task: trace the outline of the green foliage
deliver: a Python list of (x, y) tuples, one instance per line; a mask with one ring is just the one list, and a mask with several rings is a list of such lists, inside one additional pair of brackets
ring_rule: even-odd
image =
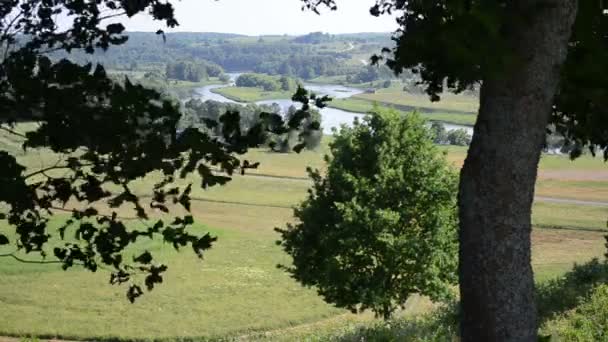
[[(221, 136), (223, 124), (209, 126), (207, 122), (220, 122), (220, 118), (227, 112), (238, 112), (240, 119), (240, 129), (245, 132), (253, 128), (259, 121), (263, 113), (271, 113), (280, 115), (281, 109), (279, 105), (258, 105), (250, 103), (244, 106), (238, 104), (221, 102), (209, 100), (204, 102), (196, 98), (188, 100), (184, 105), (186, 111), (179, 128), (183, 130), (191, 126), (217, 137)], [(294, 142), (297, 143), (298, 139)]]
[(447, 138), (447, 142), (451, 145), (462, 146), (467, 146), (469, 145), (471, 141), (471, 137), (465, 129), (456, 129), (448, 132)]
[(323, 176), (318, 170), (309, 172), (314, 184), (308, 198), (294, 212), (299, 222), (278, 230), (282, 235), (281, 245), (293, 259), (293, 267), (285, 267), (295, 279), (307, 286), (315, 286), (326, 301), (354, 311), (370, 309), (386, 318), (414, 292), (436, 299), (450, 296), (449, 286), (456, 282), (456, 235), (457, 217), (455, 206), (457, 186), (456, 174), (444, 157), (432, 143), (432, 135), (417, 114), (402, 116), (394, 112), (380, 112), (349, 128), (343, 127), (330, 145), (332, 157), (327, 157), (327, 171)]
[(225, 72), (219, 65), (205, 61), (200, 61), (183, 61), (167, 63), (165, 75), (168, 78), (186, 81), (197, 82), (208, 79), (210, 77), (219, 77)]
[(448, 140), (448, 133), (444, 126), (441, 122), (437, 122), (435, 121), (431, 123), (430, 129), (433, 135), (433, 142), (437, 144), (445, 144)]
[(348, 83), (367, 83), (372, 82), (383, 79), (389, 79), (383, 83), (383, 87), (386, 88), (390, 87), (390, 79), (394, 77), (390, 69), (385, 66), (367, 65), (358, 72), (353, 75), (348, 75), (346, 79)]
[(608, 340), (608, 285), (602, 284), (594, 289), (587, 298), (586, 298), (571, 312), (567, 314), (557, 322), (555, 331), (562, 341), (604, 341)]
[(276, 91), (281, 89), (281, 84), (273, 77), (267, 75), (259, 74), (247, 73), (239, 76), (236, 81), (236, 86), (241, 87), (259, 87), (267, 91)]
[(585, 146), (589, 148), (593, 154), (603, 152), (604, 159), (608, 159), (608, 4), (604, 1), (579, 1), (576, 20), (570, 40), (568, 56), (561, 74), (560, 87), (556, 97), (551, 119), (554, 124), (553, 130), (567, 138), (567, 144), (575, 146), (569, 151), (572, 158), (580, 156)]
[(537, 299), (539, 318), (542, 322), (549, 321), (557, 316), (575, 308), (584, 298), (588, 297), (594, 288), (600, 284), (608, 283), (608, 265), (601, 261), (594, 259), (589, 262), (581, 265), (575, 265), (572, 270), (562, 277), (546, 281), (537, 285)]
[(285, 76), (279, 78), (267, 75), (261, 74), (251, 73), (247, 73), (239, 76), (236, 81), (236, 86), (241, 87), (258, 87), (263, 89), (266, 91), (276, 91), (280, 90), (287, 91), (292, 91), (297, 89), (297, 84), (295, 80)]
[(222, 74), (219, 76), (219, 80), (222, 82), (226, 83), (230, 81), (230, 76), (229, 76), (226, 74)]
[(297, 88), (297, 83), (294, 79), (284, 76), (283, 76), (279, 78), (280, 88), (281, 90), (285, 91), (289, 91)]
[[(384, 48), (382, 56), (373, 56), (374, 63), (385, 59), (387, 65), (398, 74), (410, 69), (419, 76), (432, 100), (437, 101), (445, 90), (460, 92), (472, 89), (477, 82), (517, 72), (521, 56), (514, 56), (505, 35), (512, 25), (528, 25), (526, 13), (542, 10), (542, 6), (532, 1), (520, 6), (508, 1), (500, 0), (478, 2), (466, 0), (450, 1), (435, 0), (415, 1), (388, 0), (378, 2), (370, 9), (373, 16), (402, 10), (405, 15), (398, 20), (400, 27), (392, 38), (396, 44), (391, 48)], [(577, 15), (568, 46), (568, 54), (562, 70), (558, 89), (552, 108), (552, 129), (565, 137), (575, 147), (569, 152), (573, 158), (578, 157), (586, 145), (592, 153), (603, 152), (604, 158), (608, 159), (608, 62), (608, 4), (604, 1), (577, 1)], [(321, 5), (336, 8), (336, 0), (302, 0), (306, 6), (313, 9)]]
[[(314, 77), (325, 75), (330, 76), (352, 74), (361, 70), (363, 66), (350, 63), (354, 53), (366, 53), (371, 54), (377, 51), (383, 46), (380, 42), (389, 42), (390, 34), (379, 34), (373, 39), (367, 39), (365, 34), (346, 37), (335, 36), (335, 43), (310, 44), (293, 42), (293, 37), (274, 37), (258, 42), (258, 38), (220, 33), (195, 33), (179, 32), (166, 34), (166, 41), (150, 32), (130, 32), (128, 41), (122, 45), (109, 50), (103, 54), (91, 56), (75, 50), (69, 54), (56, 50), (52, 55), (56, 59), (67, 58), (77, 63), (97, 62), (113, 69), (129, 69), (132, 60), (137, 60), (140, 67), (161, 66), (181, 60), (205, 60), (232, 71), (245, 70), (275, 75), (282, 75), (302, 78), (305, 74)], [(360, 42), (353, 51), (343, 51), (345, 43)]]
[[(142, 285), (151, 290), (162, 281), (167, 266), (158, 262), (148, 250), (141, 250), (130, 260), (124, 255), (126, 249), (141, 240), (159, 238), (176, 249), (189, 248), (200, 258), (216, 239), (208, 233), (198, 234), (189, 231), (195, 219), (189, 214), (193, 184), (179, 181), (196, 172), (200, 177), (200, 186), (204, 188), (226, 184), (235, 170), (243, 171), (255, 165), (237, 157), (249, 148), (265, 143), (269, 135), (283, 134), (310, 117), (309, 100), (321, 105), (325, 99), (317, 99), (300, 88), (294, 100), (304, 103), (298, 116), (286, 124), (277, 113), (260, 113), (257, 123), (243, 130), (239, 112), (229, 112), (205, 123), (208, 128), (220, 127), (214, 136), (192, 127), (177, 133), (181, 117), (179, 104), (165, 98), (158, 92), (133, 83), (127, 79), (121, 83), (108, 76), (102, 65), (80, 65), (65, 59), (53, 60), (45, 55), (51, 50), (69, 51), (81, 49), (88, 54), (126, 42), (121, 23), (104, 25), (101, 13), (125, 14), (129, 17), (141, 12), (149, 12), (154, 19), (163, 20), (170, 28), (177, 25), (171, 4), (155, 0), (139, 1), (99, 1), (91, 2), (59, 0), (55, 1), (9, 1), (0, 3), (1, 30), (0, 47), (4, 56), (0, 62), (0, 129), (20, 138), (24, 152), (53, 151), (58, 158), (54, 165), (33, 170), (21, 164), (13, 154), (0, 150), (0, 216), (15, 234), (0, 233), (0, 243), (14, 245), (15, 251), (1, 256), (14, 257), (16, 252), (35, 253), (61, 265), (64, 270), (77, 265), (93, 272), (106, 265), (110, 270), (110, 284), (130, 284), (126, 296), (131, 302), (143, 294)], [(68, 203), (80, 203), (57, 232), (48, 230), (48, 223), (58, 210), (63, 210)], [(137, 218), (147, 223), (142, 230), (130, 230), (116, 212), (126, 207), (132, 209)], [(148, 191), (151, 195), (144, 198), (135, 194), (132, 183), (153, 173), (160, 175)], [(152, 219), (149, 214), (152, 209), (167, 213), (175, 206), (182, 207), (187, 213), (163, 219)], [(38, 123), (34, 129), (25, 133), (15, 132), (16, 124), (21, 122)], [(48, 256), (45, 247), (53, 236), (58, 234), (63, 243), (53, 245), (53, 256)], [(69, 15), (74, 19), (70, 26), (60, 25), (54, 20)], [(132, 276), (142, 274), (143, 282), (136, 283)], [(225, 174), (212, 173), (212, 167), (221, 169)], [(100, 207), (109, 208), (109, 214), (100, 213)]]

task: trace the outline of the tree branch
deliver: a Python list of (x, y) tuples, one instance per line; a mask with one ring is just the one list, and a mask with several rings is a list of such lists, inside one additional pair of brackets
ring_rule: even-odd
[[(19, 257), (14, 254), (16, 252), (11, 252), (13, 253), (4, 254), (0, 254), (0, 257), (10, 257), (18, 261), (23, 263), (34, 264), (60, 264), (63, 262), (59, 260), (29, 260), (23, 259)], [(83, 265), (81, 264), (77, 264), (81, 266)]]
[(122, 12), (112, 14), (100, 17), (97, 19), (100, 21), (117, 17), (122, 16), (126, 14), (126, 11), (122, 11)]
[[(68, 212), (73, 213), (71, 212), (77, 211), (81, 212), (83, 210), (73, 209), (69, 209), (58, 207), (51, 206), (45, 209), (49, 209), (54, 210), (65, 212)], [(141, 218), (136, 217), (132, 217), (116, 216), (116, 218), (127, 221), (132, 220), (130, 221), (138, 220), (143, 223), (145, 222), (140, 219)], [(93, 215), (99, 217), (112, 218), (112, 215), (108, 215), (102, 214), (97, 213), (97, 214)]]
[[(16, 252), (11, 252), (13, 253), (4, 254), (0, 254), (0, 258), (3, 257), (9, 257), (19, 262), (27, 264), (62, 264), (64, 263), (60, 260), (30, 260), (24, 259), (19, 257), (14, 254)], [(101, 264), (97, 264), (98, 268), (109, 272), (113, 272), (111, 270)], [(84, 263), (78, 262), (73, 262), (73, 266), (74, 265), (85, 267)]]
[[(53, 165), (55, 166), (50, 166), (33, 172), (24, 176), (24, 179), (27, 179), (39, 174), (44, 174), (48, 177), (51, 178), (44, 173), (53, 170), (70, 169), (70, 166), (66, 165)], [(91, 163), (89, 164), (82, 164), (79, 166), (89, 166), (94, 165)]]
[(3, 130), (7, 132), (25, 139), (27, 138), (24, 134), (17, 132), (7, 127), (0, 125), (0, 130)]

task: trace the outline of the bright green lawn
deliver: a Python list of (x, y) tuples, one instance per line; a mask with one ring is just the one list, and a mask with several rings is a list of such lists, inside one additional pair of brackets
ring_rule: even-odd
[(561, 227), (579, 229), (604, 230), (608, 230), (607, 224), (608, 214), (608, 207), (596, 206), (589, 206), (569, 204), (542, 202), (536, 202), (533, 207), (532, 222), (533, 225), (544, 227)]
[(293, 91), (266, 91), (260, 88), (252, 87), (239, 87), (234, 86), (230, 87), (224, 87), (211, 90), (216, 93), (220, 94), (232, 100), (239, 102), (253, 102), (265, 100), (281, 99), (290, 98), (293, 96)]

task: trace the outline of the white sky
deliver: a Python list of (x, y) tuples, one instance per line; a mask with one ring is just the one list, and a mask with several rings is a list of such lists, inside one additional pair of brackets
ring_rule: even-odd
[(387, 16), (375, 17), (369, 14), (369, 8), (374, 4), (376, 0), (337, 0), (338, 10), (334, 11), (325, 10), (320, 16), (310, 11), (302, 11), (302, 2), (298, 0), (180, 0), (172, 2), (176, 10), (176, 17), (181, 26), (173, 30), (166, 29), (162, 23), (150, 20), (149, 16), (139, 15), (123, 22), (128, 31), (155, 31), (160, 28), (168, 32), (178, 31), (199, 32), (212, 32), (235, 33), (251, 35), (282, 34), (302, 34), (318, 31), (333, 33), (377, 32), (393, 32), (397, 27), (394, 17)]

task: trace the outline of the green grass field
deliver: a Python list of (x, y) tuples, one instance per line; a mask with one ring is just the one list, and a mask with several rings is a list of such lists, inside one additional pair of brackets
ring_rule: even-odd
[(359, 94), (354, 96), (354, 98), (366, 100), (372, 102), (377, 102), (383, 104), (388, 104), (406, 108), (409, 110), (417, 108), (423, 111), (442, 111), (468, 113), (476, 113), (479, 105), (479, 99), (473, 96), (446, 94), (441, 94), (441, 102), (430, 102), (428, 95), (422, 94), (412, 94), (404, 92), (400, 87), (391, 87), (384, 89), (379, 89), (373, 94)]
[[(326, 304), (311, 290), (304, 289), (275, 266), (289, 261), (274, 243), (276, 237), (272, 231), (273, 220), (265, 220), (265, 229), (250, 228), (238, 207), (224, 208), (220, 205), (210, 205), (197, 209), (202, 211), (225, 210), (224, 215), (243, 216), (239, 227), (210, 229), (220, 240), (201, 262), (189, 252), (175, 253), (170, 246), (157, 242), (146, 244), (145, 248), (154, 252), (170, 265), (163, 284), (133, 304), (129, 304), (124, 295), (125, 288), (107, 285), (109, 274), (103, 271), (93, 274), (75, 270), (64, 272), (56, 266), (28, 266), (4, 258), (0, 264), (0, 301), (3, 313), (0, 322), (0, 335), (36, 335), (80, 340), (101, 339), (138, 339), (206, 337), (248, 334), (253, 331), (277, 329), (314, 321), (345, 313)], [(196, 230), (204, 232), (209, 230), (199, 225)], [(261, 218), (256, 215), (257, 227)]]
[(220, 94), (234, 101), (241, 102), (253, 102), (265, 100), (269, 100), (291, 98), (294, 92), (292, 91), (266, 91), (260, 88), (252, 87), (242, 87), (230, 86), (232, 87), (219, 88), (211, 90), (216, 93)]
[[(282, 341), (302, 340), (373, 319), (371, 315), (353, 315), (324, 303), (312, 289), (303, 288), (275, 266), (290, 261), (274, 243), (278, 236), (273, 229), (293, 220), (291, 207), (303, 199), (310, 183), (306, 179), (306, 166), (323, 169), (322, 155), (328, 152), (329, 138), (325, 138), (319, 150), (293, 154), (270, 153), (263, 149), (252, 150), (242, 158), (261, 162), (260, 168), (237, 177), (227, 186), (207, 190), (195, 189), (192, 213), (199, 223), (194, 229), (203, 232), (210, 231), (220, 239), (202, 262), (189, 252), (176, 253), (168, 246), (156, 241), (139, 245), (152, 251), (170, 266), (163, 284), (134, 304), (129, 304), (124, 295), (125, 288), (107, 285), (109, 274), (105, 271), (92, 274), (76, 269), (65, 272), (55, 265), (25, 265), (6, 258), (0, 258), (0, 304), (3, 312), (0, 321), (0, 335), (23, 336), (33, 335), (76, 340), (107, 339), (127, 340), (140, 339), (164, 339), (171, 340), (223, 336)], [(558, 227), (562, 229), (533, 229), (533, 266), (538, 281), (561, 275), (575, 264), (603, 255), (608, 207), (599, 207), (538, 202), (533, 207), (533, 224), (537, 227)], [(554, 194), (558, 193), (583, 199), (600, 198), (606, 191), (608, 180), (601, 180), (606, 166), (601, 159), (585, 156), (572, 163), (567, 157), (545, 155), (541, 160), (538, 192)], [(57, 157), (44, 151), (19, 156), (19, 161), (34, 169), (55, 163)], [(442, 147), (456, 167), (462, 164), (467, 150), (462, 147)], [(413, 298), (404, 314), (427, 310), (431, 306), (427, 301)], [(20, 149), (20, 142), (0, 133), (2, 148)], [(143, 194), (154, 176), (135, 183), (136, 191)], [(123, 209), (118, 213), (123, 216), (133, 216), (132, 210)], [(11, 251), (6, 247), (1, 247), (0, 254)], [(0, 230), (6, 229), (5, 223), (0, 223)], [(35, 126), (19, 127), (23, 131)], [(289, 178), (259, 177), (267, 175)], [(594, 176), (600, 175), (600, 179), (587, 179)]]
[[(405, 110), (400, 110), (400, 106), (392, 104), (374, 102), (352, 97), (351, 98), (341, 99), (335, 99), (327, 104), (329, 105), (327, 106), (352, 112), (361, 113), (366, 113), (373, 112), (375, 106), (381, 106), (384, 108), (392, 108), (403, 113), (411, 112), (411, 108)], [(421, 116), (430, 121), (438, 121), (455, 124), (474, 126), (476, 119), (476, 115), (472, 114), (454, 113), (430, 112), (420, 112)]]

